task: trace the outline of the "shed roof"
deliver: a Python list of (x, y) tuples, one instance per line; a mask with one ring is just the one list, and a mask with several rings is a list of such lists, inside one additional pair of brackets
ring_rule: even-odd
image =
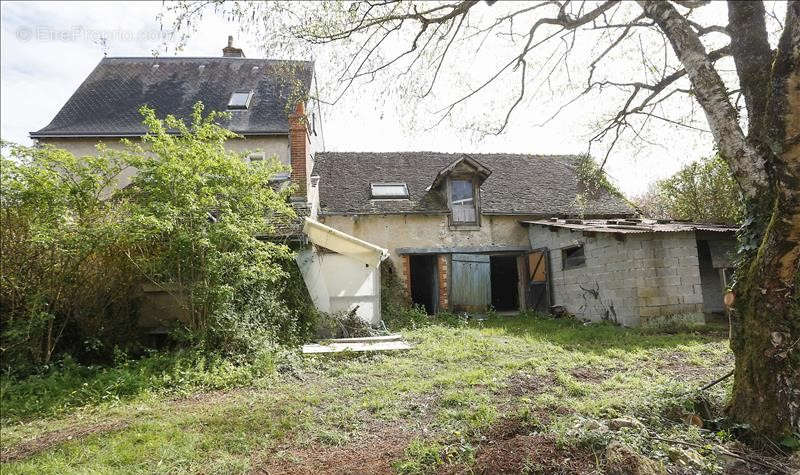
[(138, 110), (144, 103), (155, 109), (159, 116), (171, 114), (190, 122), (193, 105), (199, 101), (205, 105), (206, 111), (226, 111), (232, 93), (254, 91), (248, 109), (230, 111), (232, 118), (219, 124), (243, 135), (288, 134), (288, 114), (295, 109), (288, 103), (307, 97), (313, 72), (313, 62), (223, 57), (195, 58), (177, 57), (163, 58), (121, 57), (105, 57), (98, 64), (47, 126), (30, 134), (32, 138), (57, 137), (101, 137), (140, 136), (147, 133)]
[[(635, 212), (622, 198), (604, 190), (591, 192), (585, 209), (581, 209), (576, 202), (576, 195), (587, 192), (577, 174), (579, 156), (569, 155), (477, 154), (425, 152), (360, 153), (350, 152), (317, 152), (313, 174), (319, 176), (320, 215), (372, 214), (443, 214), (449, 211), (443, 196), (438, 190), (428, 189), (441, 171), (466, 155), (492, 172), (480, 187), (482, 214), (494, 214), (540, 216), (573, 216), (581, 214), (599, 217), (617, 217), (632, 216)], [(409, 200), (382, 200), (370, 199), (370, 182), (405, 182), (409, 189)]]
[(543, 220), (521, 221), (522, 226), (534, 225), (552, 228), (560, 228), (580, 231), (629, 234), (672, 232), (705, 231), (724, 233), (734, 233), (738, 228), (724, 225), (667, 220), (637, 219), (613, 219), (609, 220), (589, 219), (564, 219), (553, 218)]

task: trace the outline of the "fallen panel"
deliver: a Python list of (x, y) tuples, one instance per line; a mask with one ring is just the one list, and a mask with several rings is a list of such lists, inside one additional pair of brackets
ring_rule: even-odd
[(411, 345), (403, 341), (383, 341), (379, 342), (333, 342), (325, 344), (313, 344), (303, 345), (302, 350), (303, 354), (336, 353), (347, 351), (356, 352), (372, 352), (395, 351), (402, 351), (412, 349)]

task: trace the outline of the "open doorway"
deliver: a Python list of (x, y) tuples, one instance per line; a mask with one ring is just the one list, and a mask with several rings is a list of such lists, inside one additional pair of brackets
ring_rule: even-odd
[(436, 277), (437, 265), (437, 255), (410, 255), (410, 261), (411, 295), (412, 303), (416, 305), (422, 305), (428, 314), (432, 314), (436, 313), (437, 291), (438, 286)]
[(502, 311), (509, 311), (519, 309), (517, 256), (494, 255), (490, 257), (491, 303), (495, 310)]
[(702, 296), (703, 298), (703, 311), (706, 313), (720, 313), (724, 312), (723, 296), (725, 292), (720, 271), (714, 268), (710, 249), (708, 241), (704, 240), (697, 240), (697, 244)]

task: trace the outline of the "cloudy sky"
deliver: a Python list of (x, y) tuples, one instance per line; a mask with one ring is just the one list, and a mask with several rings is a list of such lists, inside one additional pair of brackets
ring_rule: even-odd
[[(110, 56), (176, 55), (174, 49), (165, 53), (162, 48), (165, 38), (157, 18), (162, 8), (162, 2), (88, 3), (2, 2), (2, 11), (2, 94), (1, 99), (2, 139), (29, 144), (28, 132), (44, 127), (106, 53)], [(582, 126), (593, 120), (603, 105), (599, 102), (583, 104), (544, 126), (539, 125), (545, 112), (530, 102), (515, 115), (511, 126), (501, 136), (477, 137), (447, 122), (430, 130), (400, 111), (400, 99), (384, 88), (371, 85), (348, 95), (334, 107), (324, 111), (324, 129), (327, 150), (370, 151), (426, 150), (457, 152), (580, 153), (586, 150), (586, 133)], [(653, 180), (667, 176), (690, 161), (713, 152), (710, 134), (664, 130), (653, 137), (652, 144), (620, 147), (610, 159), (607, 170), (614, 181), (628, 194), (642, 193)], [(236, 44), (244, 49), (248, 57), (272, 57), (255, 37), (241, 32), (239, 26), (213, 15), (206, 15), (179, 55), (189, 56), (219, 56), (229, 34), (236, 36)], [(323, 80), (330, 80), (330, 71), (321, 70), (318, 61), (317, 74)]]

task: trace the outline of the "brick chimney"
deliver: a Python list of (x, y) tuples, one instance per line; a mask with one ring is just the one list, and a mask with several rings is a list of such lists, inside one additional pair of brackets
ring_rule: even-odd
[(228, 40), (227, 45), (223, 50), (223, 57), (237, 57), (244, 58), (245, 56), (242, 49), (233, 47), (233, 36), (228, 36)]
[(309, 169), (309, 165), (307, 145), (307, 123), (304, 108), (304, 103), (301, 101), (296, 104), (295, 112), (289, 116), (289, 141), (290, 153), (291, 179), (297, 188), (293, 196), (293, 198), (306, 200), (307, 196), (307, 192)]

